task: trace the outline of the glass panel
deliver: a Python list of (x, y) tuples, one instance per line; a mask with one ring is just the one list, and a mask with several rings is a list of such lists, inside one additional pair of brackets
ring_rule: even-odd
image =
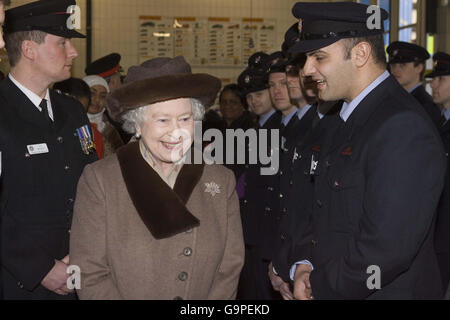
[(358, 2), (366, 5), (370, 5), (371, 3), (370, 2), (372, 1), (368, 0), (358, 0)]
[[(390, 0), (378, 0), (378, 6), (383, 9), (387, 11), (389, 14), (390, 16)], [(384, 21), (384, 27), (385, 31), (389, 31), (390, 29), (390, 18)]]
[(410, 25), (418, 23), (417, 22), (417, 14), (418, 0), (400, 0), (399, 21), (399, 26), (401, 27)]
[(416, 28), (417, 27), (413, 26), (411, 27), (400, 29), (399, 34), (399, 40), (402, 41), (413, 43), (416, 43), (417, 39), (417, 35)]

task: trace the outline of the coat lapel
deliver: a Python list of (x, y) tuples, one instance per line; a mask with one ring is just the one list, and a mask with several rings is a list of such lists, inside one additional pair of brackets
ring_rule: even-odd
[(17, 113), (19, 117), (23, 119), (27, 122), (40, 127), (44, 128), (48, 126), (43, 117), (41, 113), (36, 107), (20, 89), (7, 77), (4, 80), (4, 85), (0, 87), (2, 87), (2, 91), (7, 91), (2, 93), (3, 97), (8, 101), (7, 105), (12, 107), (13, 111)]
[(136, 142), (124, 146), (117, 151), (117, 154), (123, 177), (130, 197), (136, 209), (145, 225), (156, 239), (161, 239), (170, 237), (193, 228), (199, 226), (200, 222), (196, 217), (192, 215), (185, 206), (202, 175), (204, 166), (200, 165), (185, 164), (179, 173), (173, 190), (168, 186), (143, 158), (139, 149), (139, 144)]
[(380, 84), (367, 95), (359, 104), (345, 123), (340, 119), (340, 115), (337, 115), (342, 124), (338, 126), (334, 136), (333, 141), (326, 153), (326, 156), (339, 148), (347, 145), (352, 139), (356, 133), (360, 131), (379, 105), (382, 105), (386, 92), (399, 84), (390, 76)]

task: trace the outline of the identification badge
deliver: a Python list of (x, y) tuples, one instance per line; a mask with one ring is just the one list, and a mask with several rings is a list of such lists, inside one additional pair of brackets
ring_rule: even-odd
[(89, 127), (90, 126), (86, 125), (82, 127), (81, 127), (76, 130), (76, 134), (80, 140), (81, 148), (84, 154), (88, 155), (91, 153), (95, 152), (96, 148), (95, 143), (94, 145), (93, 139), (90, 132)]
[(318, 161), (315, 161), (314, 156), (315, 155), (312, 155), (311, 162), (310, 174), (311, 176), (315, 175), (317, 169), (318, 163)]
[(32, 155), (47, 153), (49, 152), (49, 150), (46, 143), (42, 143), (40, 144), (28, 145), (27, 148), (29, 154)]

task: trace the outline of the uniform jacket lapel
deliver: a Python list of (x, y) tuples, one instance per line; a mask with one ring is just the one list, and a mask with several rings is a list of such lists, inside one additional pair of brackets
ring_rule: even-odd
[(6, 106), (13, 108), (12, 112), (16, 112), (22, 119), (29, 123), (45, 128), (47, 124), (43, 117), (41, 113), (36, 107), (20, 89), (7, 77), (4, 81), (5, 81), (5, 85), (1, 86), (0, 90), (8, 92), (2, 92), (3, 97), (7, 100)]
[(377, 106), (383, 104), (384, 98), (384, 92), (388, 91), (389, 89), (398, 85), (391, 75), (386, 80), (381, 83), (364, 98), (350, 116), (345, 123), (343, 121), (339, 115), (337, 119), (343, 123), (337, 128), (334, 135), (331, 136), (333, 142), (330, 144), (328, 150), (325, 151), (325, 155), (327, 155), (351, 141), (355, 134), (361, 129), (376, 110)]

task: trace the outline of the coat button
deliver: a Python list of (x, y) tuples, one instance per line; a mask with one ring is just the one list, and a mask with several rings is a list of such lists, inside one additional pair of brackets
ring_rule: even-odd
[(319, 208), (322, 208), (323, 204), (320, 200), (317, 200), (317, 204)]
[(174, 300), (183, 300), (183, 298), (179, 296), (177, 296), (172, 299)]
[(24, 287), (24, 285), (20, 282), (17, 283), (17, 284), (20, 289), (23, 289)]
[(283, 171), (280, 171), (280, 176), (284, 175), (283, 174)]
[(334, 183), (334, 187), (338, 188), (340, 185), (338, 181), (335, 181)]
[(68, 171), (70, 168), (67, 164), (64, 168), (64, 170)]
[(178, 279), (182, 281), (186, 281), (188, 277), (188, 274), (185, 272), (181, 272), (180, 274), (179, 272)]
[(63, 143), (63, 139), (60, 135), (58, 138), (57, 136), (57, 142), (62, 143)]
[(287, 214), (288, 210), (287, 208), (283, 208), (282, 211), (282, 213)]
[(311, 242), (313, 246), (316, 246), (318, 243), (318, 241), (314, 240), (311, 241)]
[(273, 210), (269, 207), (265, 207), (265, 211), (268, 212), (272, 211)]
[(291, 186), (293, 185), (293, 181), (291, 180), (289, 183), (290, 187)]
[(24, 157), (25, 156), (27, 158), (31, 157), (30, 156), (30, 154), (29, 153), (25, 153)]
[(282, 198), (284, 197), (283, 194), (280, 194), (279, 197)]
[(74, 203), (74, 199), (71, 198), (67, 200), (67, 204), (71, 204)]
[(186, 256), (191, 256), (192, 254), (192, 249), (188, 247), (183, 250), (183, 254)]
[(286, 239), (284, 234), (283, 233), (280, 237), (281, 240), (284, 241)]
[(272, 187), (268, 187), (267, 190), (270, 191), (274, 191), (274, 188)]

